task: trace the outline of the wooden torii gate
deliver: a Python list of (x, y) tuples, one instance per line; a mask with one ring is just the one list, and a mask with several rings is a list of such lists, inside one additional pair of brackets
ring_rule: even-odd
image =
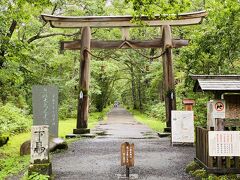
[(163, 56), (162, 54), (163, 62), (163, 73), (165, 98), (166, 116), (166, 121), (167, 129), (171, 129), (171, 111), (176, 109), (175, 89), (172, 56), (172, 48), (178, 48), (188, 45), (188, 40), (176, 39), (172, 39), (171, 26), (183, 26), (200, 24), (205, 16), (207, 15), (206, 11), (200, 11), (196, 12), (179, 14), (175, 20), (161, 20), (161, 16), (155, 16), (154, 20), (149, 20), (147, 16), (142, 16), (141, 19), (143, 23), (150, 27), (162, 27), (162, 38), (150, 40), (129, 40), (109, 41), (91, 40), (91, 28), (123, 28), (138, 27), (141, 25), (134, 24), (130, 21), (134, 18), (131, 16), (86, 16), (82, 17), (70, 16), (58, 16), (42, 14), (42, 18), (45, 22), (49, 22), (52, 28), (82, 28), (81, 39), (76, 41), (69, 41), (61, 42), (61, 50), (80, 50), (80, 68), (79, 93), (81, 97), (78, 100), (77, 127), (73, 131), (74, 134), (81, 134), (91, 132), (87, 129), (88, 123), (88, 113), (89, 99), (88, 95), (90, 75), (90, 55), (89, 53), (91, 48), (101, 48), (105, 49), (124, 48), (162, 48)]

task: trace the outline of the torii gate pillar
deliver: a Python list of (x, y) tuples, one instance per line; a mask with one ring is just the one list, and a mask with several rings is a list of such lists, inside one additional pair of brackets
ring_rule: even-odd
[(164, 98), (165, 100), (166, 116), (166, 124), (167, 128), (165, 128), (165, 132), (167, 132), (171, 131), (171, 112), (172, 110), (176, 110), (176, 105), (175, 88), (174, 75), (173, 71), (172, 52), (173, 45), (172, 42), (171, 27), (168, 25), (164, 25), (163, 27), (162, 25), (162, 30), (163, 48), (163, 52), (165, 52), (162, 57), (163, 59), (163, 69), (164, 89), (165, 94)]
[(74, 135), (75, 134), (79, 134), (90, 133), (90, 129), (87, 129), (88, 123), (88, 117), (89, 97), (89, 92), (90, 70), (90, 54), (87, 52), (90, 51), (91, 34), (91, 30), (90, 27), (84, 27), (82, 28), (81, 41), (80, 61), (79, 76), (80, 74), (79, 81), (79, 95), (78, 99), (77, 118), (77, 128), (73, 130)]

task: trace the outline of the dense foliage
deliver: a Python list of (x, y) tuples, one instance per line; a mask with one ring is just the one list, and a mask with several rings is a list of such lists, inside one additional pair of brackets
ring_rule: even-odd
[[(59, 41), (78, 39), (80, 34), (79, 29), (54, 29), (40, 19), (40, 13), (59, 15), (110, 15), (133, 14), (136, 18), (143, 14), (149, 15), (150, 19), (155, 14), (180, 13), (205, 9), (210, 13), (201, 25), (185, 27), (173, 27), (173, 33), (175, 38), (191, 39), (189, 46), (174, 50), (174, 63), (178, 108), (181, 108), (181, 101), (184, 97), (197, 99), (196, 112), (197, 122), (201, 124), (205, 122), (206, 102), (211, 95), (194, 94), (192, 90), (193, 82), (189, 76), (191, 74), (238, 74), (240, 70), (240, 3), (236, 0), (171, 0), (167, 1), (155, 0), (102, 0), (98, 1), (92, 0), (13, 0), (2, 0), (0, 4), (0, 110), (0, 131), (4, 131), (10, 122), (16, 125), (16, 130), (9, 127), (10, 131), (21, 131), (30, 121), (23, 114), (31, 114), (32, 110), (31, 103), (31, 88), (33, 84), (56, 84), (60, 89), (59, 118), (75, 117), (77, 104), (79, 73), (79, 52), (67, 51), (63, 54), (59, 54)], [(156, 49), (132, 50), (92, 50), (91, 69), (90, 102), (90, 111), (101, 111), (107, 105), (112, 103), (117, 99), (130, 108), (138, 109), (163, 121), (165, 117), (164, 111), (161, 58), (157, 59), (146, 58), (145, 56), (154, 56), (160, 54), (162, 50)], [(130, 39), (149, 39), (162, 37), (159, 28), (142, 27), (130, 29)], [(99, 29), (93, 28), (92, 33), (92, 38), (110, 40), (121, 39), (121, 30), (107, 28)], [(22, 123), (18, 124), (21, 119)]]
[(8, 134), (12, 133), (13, 134), (23, 132), (29, 129), (31, 122), (30, 118), (26, 116), (26, 114), (20, 109), (14, 106), (13, 104), (8, 103), (5, 105), (0, 107), (0, 134)]

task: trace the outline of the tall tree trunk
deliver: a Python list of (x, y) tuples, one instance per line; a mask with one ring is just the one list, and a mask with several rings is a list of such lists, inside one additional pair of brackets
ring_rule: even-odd
[(164, 100), (164, 90), (163, 81), (160, 81), (159, 84), (159, 98), (162, 103)]
[(131, 73), (131, 77), (132, 91), (133, 105), (133, 109), (137, 109), (137, 101), (136, 103), (137, 99), (136, 101), (135, 87), (135, 80), (134, 75), (133, 66), (131, 63), (130, 69)]
[(141, 90), (141, 86), (140, 77), (138, 77), (138, 93), (139, 105), (139, 109), (142, 113), (143, 108), (142, 103), (142, 97), (141, 93), (142, 95)]

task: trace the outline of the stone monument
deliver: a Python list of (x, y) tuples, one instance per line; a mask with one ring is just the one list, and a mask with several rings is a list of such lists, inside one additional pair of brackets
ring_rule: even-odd
[(58, 89), (56, 86), (44, 85), (34, 85), (32, 89), (32, 95), (33, 115), (33, 125), (49, 125), (49, 132), (50, 136), (57, 137), (58, 137)]

